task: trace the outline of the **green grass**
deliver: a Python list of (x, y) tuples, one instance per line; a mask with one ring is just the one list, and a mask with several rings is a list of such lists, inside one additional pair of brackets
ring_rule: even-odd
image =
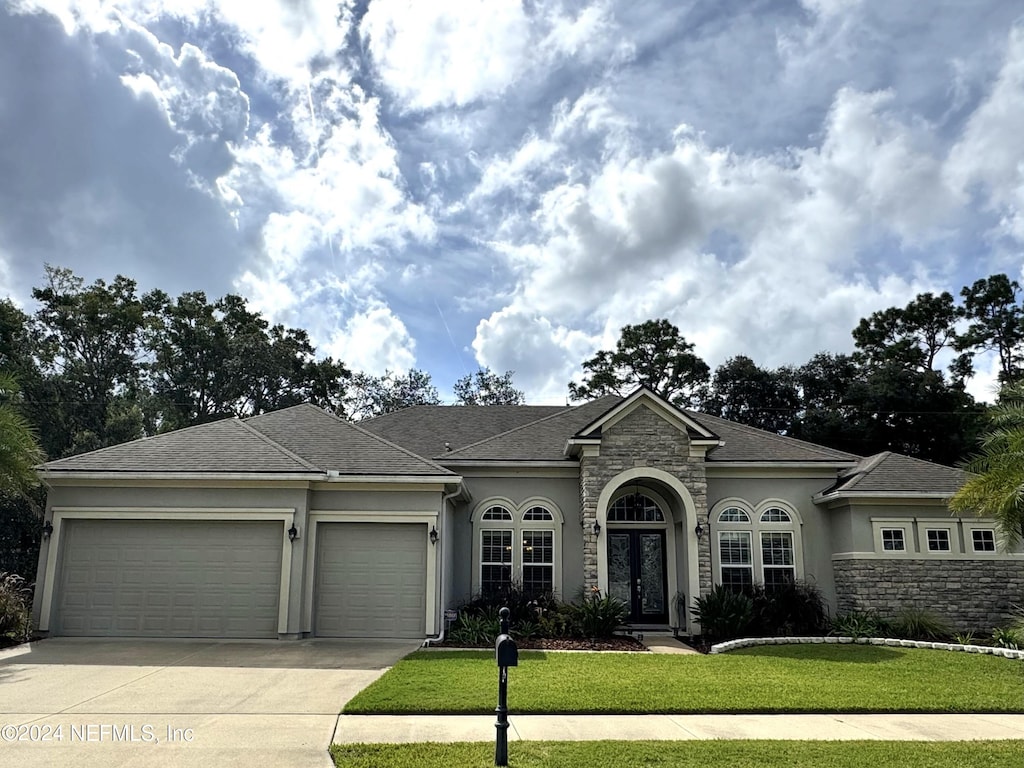
[[(1024, 663), (992, 656), (878, 646), (832, 645), (763, 646), (719, 655), (606, 654), (521, 652), (519, 667), (509, 669), (509, 705), (511, 713), (617, 713), (954, 712), (1024, 712)], [(424, 652), (413, 653), (350, 701), (344, 711), (351, 714), (492, 713), (496, 704), (497, 672), (491, 652)]]
[[(970, 742), (890, 742), (868, 741), (840, 742), (776, 741), (647, 741), (625, 742), (602, 741), (598, 742), (512, 742), (509, 746), (509, 763), (516, 768), (576, 768), (580, 766), (669, 766), (681, 768), (862, 768), (872, 764), (889, 768), (1000, 768), (1021, 765), (1024, 741)], [(392, 745), (371, 744), (333, 745), (330, 752), (338, 768), (468, 768), (493, 766), (493, 743), (420, 744)]]

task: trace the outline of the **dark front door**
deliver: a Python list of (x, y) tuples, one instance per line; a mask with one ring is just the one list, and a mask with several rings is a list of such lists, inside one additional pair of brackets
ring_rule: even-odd
[(668, 607), (666, 579), (665, 534), (664, 530), (617, 530), (608, 532), (608, 564), (609, 594), (622, 600), (630, 607), (630, 621), (634, 623), (651, 624), (663, 624), (668, 622)]

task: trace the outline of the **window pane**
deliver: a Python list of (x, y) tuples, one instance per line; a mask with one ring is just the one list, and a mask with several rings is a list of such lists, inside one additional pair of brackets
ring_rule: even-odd
[(995, 552), (995, 538), (994, 531), (989, 529), (976, 529), (972, 531), (972, 539), (974, 551), (985, 552)]
[(722, 584), (736, 592), (743, 592), (752, 587), (752, 568), (748, 567), (722, 567)]
[(549, 565), (524, 565), (523, 570), (523, 589), (526, 594), (531, 595), (539, 595), (553, 592), (553, 568)]
[(928, 551), (937, 552), (950, 551), (950, 538), (948, 529), (930, 529), (926, 530)]
[(499, 530), (497, 531), (482, 531), (481, 563), (492, 564), (512, 564), (512, 530)]
[(657, 504), (648, 496), (641, 494), (632, 494), (618, 498), (612, 505), (608, 512), (608, 520), (616, 522), (662, 522), (665, 518)]
[(719, 522), (724, 523), (749, 523), (750, 519), (746, 512), (739, 508), (731, 507), (722, 511), (719, 516)]
[(553, 564), (553, 531), (539, 531), (524, 530), (523, 535), (523, 564)]
[(504, 507), (498, 506), (492, 506), (485, 511), (482, 517), (483, 520), (488, 520), (492, 521), (497, 520), (510, 521), (513, 519), (510, 511)]
[(883, 550), (888, 551), (905, 551), (904, 532), (902, 528), (892, 528), (890, 529), (882, 529), (881, 534), (882, 538)]
[(793, 566), (795, 561), (793, 549), (792, 534), (788, 532), (765, 532), (761, 534), (762, 554), (762, 560), (767, 572), (768, 566)]
[(529, 509), (524, 513), (523, 521), (552, 521), (553, 519), (551, 512), (543, 507), (537, 506)]
[(511, 566), (499, 565), (483, 565), (481, 568), (481, 593), (485, 596), (490, 596), (506, 592), (511, 586)]
[(760, 522), (765, 523), (787, 523), (791, 522), (791, 517), (785, 510), (778, 508), (768, 508), (760, 515)]
[(719, 533), (720, 539), (720, 560), (722, 565), (752, 565), (751, 533), (743, 531), (724, 531)]
[(783, 586), (791, 584), (795, 581), (795, 569), (791, 568), (767, 567), (764, 570), (764, 587), (767, 592), (771, 592), (778, 589)]

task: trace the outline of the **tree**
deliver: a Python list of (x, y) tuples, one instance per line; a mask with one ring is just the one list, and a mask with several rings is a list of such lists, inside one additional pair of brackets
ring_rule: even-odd
[(142, 366), (141, 336), (143, 327), (143, 305), (136, 295), (136, 282), (119, 275), (108, 285), (101, 279), (88, 286), (69, 270), (46, 265), (46, 286), (33, 290), (33, 297), (41, 304), (33, 319), (39, 366), (44, 379), (38, 392), (47, 406), (37, 415), (47, 423), (41, 430), (47, 439), (45, 448), (53, 458), (122, 442), (141, 436), (143, 426), (141, 410), (136, 406), (140, 393)]
[(800, 398), (795, 371), (790, 368), (781, 368), (774, 370), (760, 368), (748, 357), (742, 355), (731, 358), (716, 369), (708, 395), (704, 398), (700, 408), (703, 412), (762, 429), (783, 434), (788, 433), (800, 409)]
[(458, 404), (465, 405), (520, 405), (525, 403), (525, 396), (523, 392), (515, 388), (512, 381), (513, 371), (507, 371), (501, 375), (492, 372), (489, 367), (482, 367), (474, 374), (468, 374), (457, 381), (453, 389)]
[(19, 390), (17, 382), (11, 375), (5, 372), (0, 372), (0, 493), (25, 497), (39, 482), (34, 466), (45, 460), (45, 455), (39, 445), (35, 429), (32, 425), (18, 409), (15, 400)]
[(983, 435), (979, 451), (965, 465), (966, 471), (973, 473), (950, 500), (949, 507), (955, 514), (974, 514), (995, 519), (1003, 535), (1011, 546), (1019, 542), (1024, 534), (1024, 382), (1015, 382), (1002, 388), (998, 404), (990, 409), (987, 415), (987, 430)]
[[(945, 349), (955, 349), (961, 341), (956, 330), (956, 324), (963, 312), (955, 305), (953, 297), (948, 291), (936, 296), (931, 293), (920, 294), (904, 308), (891, 308), (877, 312), (862, 320), (852, 333), (858, 350), (857, 357), (869, 366), (879, 366), (895, 361), (911, 370), (935, 370), (937, 358)], [(962, 380), (971, 373), (968, 358), (957, 358), (951, 369), (955, 380)]]
[(963, 314), (970, 322), (957, 347), (971, 355), (974, 349), (990, 350), (997, 353), (1000, 365), (999, 378), (1002, 383), (1009, 383), (1019, 378), (1024, 370), (1024, 311), (1018, 301), (1020, 285), (1002, 273), (975, 282), (972, 286), (963, 288), (961, 294), (964, 299)]
[(361, 372), (353, 375), (346, 394), (346, 412), (349, 418), (356, 420), (374, 417), (416, 405), (437, 405), (441, 403), (438, 390), (432, 383), (430, 373), (417, 369), (411, 369), (404, 375), (389, 371), (380, 376), (372, 376)]
[(691, 406), (698, 402), (710, 377), (710, 369), (702, 359), (693, 353), (694, 345), (685, 340), (678, 328), (665, 319), (647, 321), (637, 325), (626, 325), (622, 330), (614, 351), (602, 349), (582, 365), (585, 374), (582, 383), (569, 382), (570, 398), (575, 401), (595, 398), (609, 394), (622, 396), (642, 384), (667, 400), (679, 406)]

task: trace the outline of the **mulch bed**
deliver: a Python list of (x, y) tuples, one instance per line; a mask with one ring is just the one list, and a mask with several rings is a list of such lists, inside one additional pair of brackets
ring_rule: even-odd
[[(571, 650), (594, 651), (647, 651), (646, 647), (635, 638), (626, 636), (613, 636), (615, 637), (591, 640), (587, 639), (555, 638), (538, 638), (527, 640), (516, 640), (517, 647), (521, 650)], [(466, 648), (465, 644), (447, 640), (435, 647), (449, 648)], [(493, 646), (479, 646), (490, 650)]]

